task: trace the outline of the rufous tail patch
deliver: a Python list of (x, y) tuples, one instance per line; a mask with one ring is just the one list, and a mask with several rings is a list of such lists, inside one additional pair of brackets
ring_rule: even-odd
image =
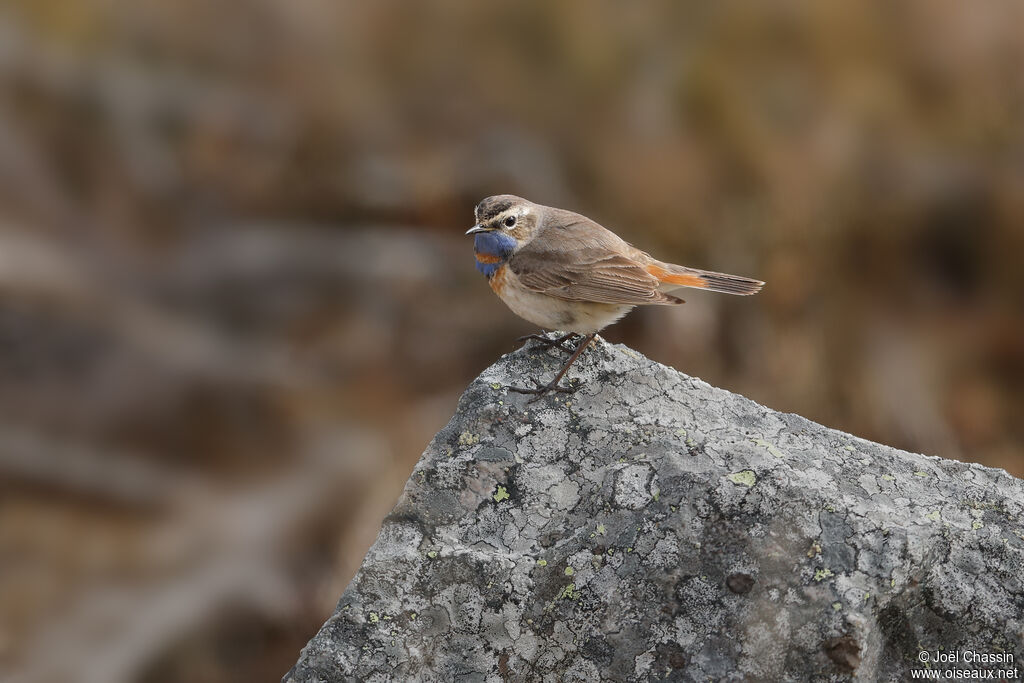
[(708, 286), (705, 279), (697, 275), (672, 273), (665, 269), (656, 265), (652, 264), (646, 267), (647, 272), (660, 281), (665, 283), (682, 286), (705, 288)]

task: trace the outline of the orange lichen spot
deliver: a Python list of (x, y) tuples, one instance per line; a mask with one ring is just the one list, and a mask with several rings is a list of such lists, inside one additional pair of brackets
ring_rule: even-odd
[(660, 281), (665, 283), (683, 286), (702, 288), (706, 288), (708, 284), (705, 279), (697, 275), (672, 273), (661, 267), (653, 264), (646, 267), (647, 272)]

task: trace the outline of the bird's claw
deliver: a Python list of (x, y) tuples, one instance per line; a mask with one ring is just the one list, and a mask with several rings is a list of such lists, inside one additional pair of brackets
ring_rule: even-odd
[(535, 396), (527, 402), (532, 403), (538, 400), (545, 395), (551, 392), (564, 393), (575, 393), (579, 387), (567, 387), (553, 383), (543, 384), (535, 378), (529, 378), (536, 384), (536, 388), (528, 388), (509, 386), (508, 390), (513, 392), (525, 394), (531, 394)]
[(548, 348), (558, 348), (568, 353), (574, 352), (573, 348), (565, 346), (565, 342), (579, 336), (575, 333), (570, 333), (554, 339), (541, 334), (531, 334), (525, 335), (517, 339), (518, 342), (523, 342), (533, 340)]

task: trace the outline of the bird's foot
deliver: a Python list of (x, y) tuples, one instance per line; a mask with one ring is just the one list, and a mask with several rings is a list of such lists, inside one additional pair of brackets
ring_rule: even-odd
[(558, 348), (568, 353), (572, 353), (575, 349), (566, 346), (564, 343), (580, 335), (571, 332), (562, 336), (553, 339), (543, 334), (533, 334), (525, 335), (517, 339), (518, 342), (524, 342), (529, 340), (533, 340), (548, 348)]
[[(527, 403), (531, 403), (548, 393), (554, 391), (565, 393), (571, 393), (577, 390), (573, 387), (563, 387), (558, 384), (568, 370), (595, 338), (596, 332), (582, 338), (570, 357), (555, 376), (551, 382), (545, 385), (536, 380), (531, 378), (538, 388), (533, 389), (509, 387), (510, 391), (536, 395)], [(556, 341), (560, 343), (564, 340), (548, 340), (544, 341)]]
[(513, 392), (525, 394), (531, 394), (535, 396), (527, 402), (532, 403), (538, 400), (543, 396), (551, 392), (566, 393), (573, 393), (577, 391), (578, 387), (568, 387), (559, 385), (558, 382), (561, 378), (560, 376), (548, 384), (544, 384), (534, 378), (530, 378), (537, 386), (534, 388), (526, 388), (509, 386), (508, 390)]

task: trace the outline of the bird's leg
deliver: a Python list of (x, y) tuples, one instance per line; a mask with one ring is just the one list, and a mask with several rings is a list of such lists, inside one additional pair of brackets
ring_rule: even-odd
[(566, 373), (570, 367), (580, 356), (593, 340), (596, 336), (596, 332), (582, 338), (574, 352), (560, 370), (552, 381), (546, 385), (543, 385), (535, 379), (534, 381), (538, 386), (532, 389), (528, 388), (508, 387), (510, 391), (527, 394), (533, 394), (536, 396), (528, 402), (536, 401), (542, 396), (552, 391), (567, 393), (575, 392), (575, 388), (565, 387), (559, 386), (558, 383)]
[(579, 336), (575, 333), (571, 332), (555, 339), (552, 339), (542, 334), (531, 334), (523, 336), (517, 339), (518, 342), (523, 342), (529, 340), (534, 340), (549, 348), (558, 348), (569, 353), (573, 353), (573, 349), (564, 345), (565, 342), (577, 336)]

